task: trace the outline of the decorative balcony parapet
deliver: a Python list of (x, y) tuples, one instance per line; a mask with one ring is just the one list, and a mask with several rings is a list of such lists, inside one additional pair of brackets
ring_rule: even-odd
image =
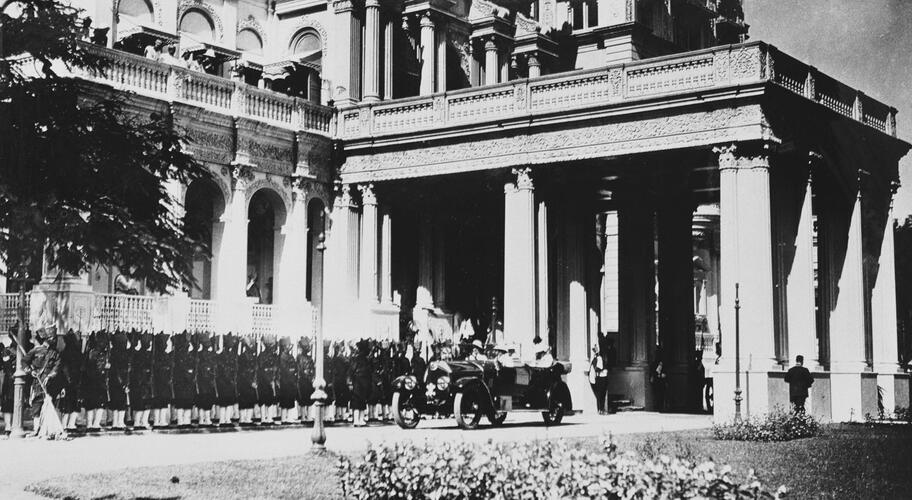
[[(0, 332), (6, 332), (17, 323), (18, 317), (19, 293), (5, 293), (0, 295)], [(30, 310), (30, 293), (25, 293), (25, 320), (28, 325)]]
[(341, 108), (338, 112), (339, 134), (343, 140), (419, 132), (462, 125), (529, 118), (557, 111), (574, 110), (716, 89), (770, 83), (792, 91), (847, 117), (854, 119), (888, 135), (896, 136), (895, 118), (896, 110), (848, 87), (762, 42), (752, 42), (743, 44), (720, 46), (698, 51), (594, 69), (561, 73), (530, 79), (520, 79), (495, 85), (464, 89), (425, 96), (361, 104)]
[(75, 75), (83, 79), (108, 85), (114, 88), (168, 101), (180, 101), (214, 111), (255, 119), (287, 128), (306, 131), (331, 136), (334, 132), (332, 108), (228, 79), (154, 61), (132, 54), (85, 43), (87, 50), (106, 57), (110, 64), (102, 75), (79, 69)]

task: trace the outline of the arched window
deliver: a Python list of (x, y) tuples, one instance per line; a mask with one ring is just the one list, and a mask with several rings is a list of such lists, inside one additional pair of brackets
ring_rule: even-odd
[(195, 9), (190, 9), (181, 18), (179, 30), (183, 33), (189, 34), (194, 39), (198, 41), (211, 41), (215, 39), (215, 31), (214, 24), (210, 17), (202, 11)]
[(261, 38), (257, 32), (248, 28), (244, 28), (237, 35), (237, 40), (236, 45), (238, 50), (255, 54), (262, 54), (263, 42)]
[(294, 58), (305, 58), (310, 63), (319, 65), (321, 61), (322, 51), (322, 43), (318, 34), (311, 30), (303, 30), (292, 40), (291, 51)]
[(145, 0), (121, 0), (118, 7), (118, 13), (121, 15), (130, 17), (135, 23), (151, 25), (153, 22), (153, 9), (151, 4)]

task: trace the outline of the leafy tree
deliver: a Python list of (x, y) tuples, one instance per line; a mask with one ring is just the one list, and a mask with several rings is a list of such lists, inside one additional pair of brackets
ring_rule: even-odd
[(194, 236), (186, 233), (166, 187), (171, 182), (189, 183), (207, 173), (183, 148), (184, 137), (175, 130), (167, 113), (142, 116), (130, 112), (122, 97), (106, 96), (83, 81), (71, 78), (59, 68), (80, 68), (91, 71), (105, 71), (105, 60), (87, 49), (80, 36), (84, 13), (57, 0), (22, 0), (0, 13), (2, 49), (0, 60), (0, 228), (0, 259), (9, 278), (23, 282), (37, 281), (35, 261), (43, 255), (48, 265), (65, 273), (80, 274), (95, 264), (122, 265), (124, 274), (145, 281), (150, 290), (161, 291), (193, 281), (190, 255), (205, 246)]

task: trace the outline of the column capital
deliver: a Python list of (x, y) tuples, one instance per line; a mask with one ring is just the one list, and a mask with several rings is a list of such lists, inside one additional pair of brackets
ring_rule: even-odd
[(515, 188), (518, 190), (533, 190), (534, 188), (533, 182), (531, 176), (531, 168), (527, 167), (519, 168), (512, 169), (512, 174), (516, 176)]
[(431, 11), (427, 11), (421, 14), (420, 19), (419, 26), (422, 28), (427, 28), (434, 29), (436, 25), (435, 21), (432, 18)]
[(379, 0), (365, 0), (365, 8), (375, 8), (379, 9), (381, 5)]
[(253, 165), (247, 162), (233, 161), (228, 168), (228, 173), (231, 179), (232, 189), (242, 191), (246, 189), (250, 183), (254, 180)]
[(336, 185), (336, 197), (334, 207), (338, 209), (354, 207), (355, 205), (351, 193), (351, 185), (340, 183)]
[(332, 5), (333, 9), (336, 14), (353, 11), (355, 6), (353, 0), (333, 0)]
[(484, 43), (484, 47), (485, 51), (490, 52), (498, 50), (497, 44), (495, 39), (492, 35), (491, 37), (487, 37), (483, 39)]
[(769, 146), (764, 143), (759, 154), (738, 154), (739, 146), (734, 143), (728, 146), (719, 146), (712, 149), (718, 156), (720, 170), (741, 169), (769, 169)]
[(358, 190), (361, 192), (362, 200), (362, 205), (367, 206), (367, 205), (376, 206), (377, 204), (377, 199), (374, 190), (374, 186), (372, 182), (367, 184), (362, 184), (358, 186)]

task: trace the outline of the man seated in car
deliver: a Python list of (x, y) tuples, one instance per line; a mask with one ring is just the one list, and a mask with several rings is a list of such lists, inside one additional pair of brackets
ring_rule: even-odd
[(550, 368), (554, 364), (555, 360), (550, 351), (550, 346), (541, 341), (540, 343), (536, 344), (535, 353), (536, 358), (534, 362), (533, 366), (539, 368)]
[(480, 340), (476, 339), (471, 344), (471, 351), (466, 360), (473, 361), (485, 361), (488, 359), (483, 352), (484, 346)]
[(498, 353), (496, 360), (504, 367), (517, 367), (522, 365), (522, 364), (516, 352), (516, 347), (512, 345), (497, 345), (494, 350)]

